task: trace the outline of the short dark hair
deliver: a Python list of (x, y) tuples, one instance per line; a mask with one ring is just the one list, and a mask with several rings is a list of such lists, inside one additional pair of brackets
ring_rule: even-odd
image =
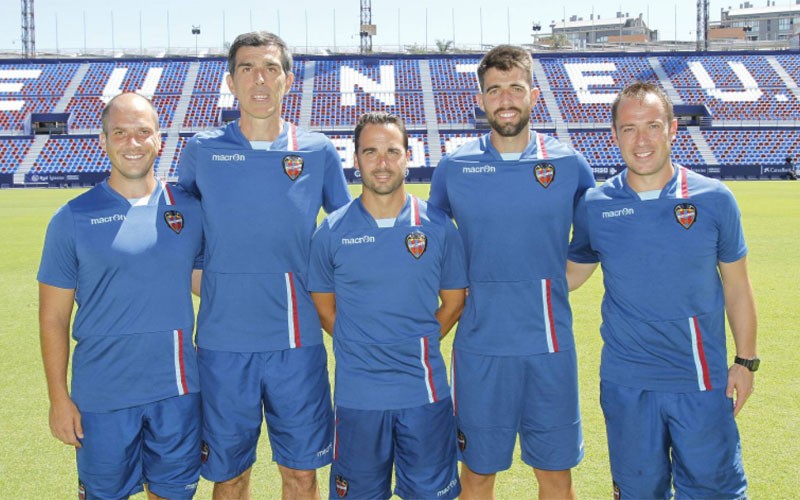
[(522, 69), (526, 76), (529, 85), (533, 85), (532, 73), (533, 61), (530, 52), (519, 46), (507, 45), (500, 45), (487, 52), (480, 62), (477, 71), (477, 75), (481, 92), (484, 92), (484, 76), (487, 71), (492, 68), (502, 71), (508, 71), (516, 67)]
[(364, 127), (369, 124), (384, 125), (394, 125), (399, 129), (403, 136), (404, 140), (404, 147), (408, 150), (408, 134), (403, 119), (399, 116), (384, 112), (368, 112), (361, 115), (354, 130), (354, 134), (355, 152), (358, 153), (359, 141), (361, 133)]
[(103, 109), (101, 114), (102, 132), (106, 136), (108, 132), (107, 128), (108, 116), (115, 105), (115, 101), (122, 96), (129, 95), (136, 95), (148, 103), (152, 113), (156, 133), (159, 129), (159, 120), (158, 113), (151, 100), (137, 93), (131, 92), (123, 92), (110, 99)]
[(649, 94), (655, 95), (662, 103), (666, 112), (668, 122), (671, 123), (674, 117), (674, 111), (672, 102), (668, 95), (664, 92), (662, 88), (655, 83), (650, 82), (637, 81), (628, 85), (620, 91), (613, 102), (611, 110), (612, 118), (612, 128), (616, 129), (616, 124), (619, 105), (622, 99), (629, 98), (633, 98), (642, 101)]
[(277, 35), (264, 31), (256, 31), (238, 35), (230, 47), (228, 54), (228, 71), (233, 75), (235, 71), (236, 61), (236, 55), (239, 49), (244, 46), (252, 47), (271, 46), (277, 46), (281, 51), (281, 62), (283, 71), (287, 74), (291, 72), (293, 67), (293, 59), (291, 51), (285, 41)]

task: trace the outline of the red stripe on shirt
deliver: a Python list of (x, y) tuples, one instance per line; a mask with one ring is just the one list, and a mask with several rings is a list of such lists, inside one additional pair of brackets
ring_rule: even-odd
[(183, 348), (183, 332), (182, 328), (177, 330), (178, 338), (178, 347), (179, 371), (180, 379), (182, 390), (182, 394), (188, 394), (188, 385), (186, 379), (185, 366)]
[(423, 337), (424, 350), (424, 354), (423, 356), (425, 365), (427, 369), (428, 375), (428, 382), (430, 389), (433, 402), (437, 402), (438, 398), (434, 384), (432, 371), (431, 366), (429, 360), (429, 342), (427, 337)]
[(552, 304), (551, 283), (551, 279), (546, 279), (546, 290), (547, 312), (548, 317), (547, 320), (550, 326), (550, 332), (553, 348), (553, 352), (557, 352), (559, 351), (554, 318)]
[(687, 169), (683, 167), (680, 167), (681, 189), (681, 194), (684, 199), (688, 198), (689, 196), (687, 180)]
[(412, 199), (413, 223), (414, 226), (418, 226), (421, 225), (421, 222), (419, 210), (418, 199), (412, 195)]
[(171, 192), (171, 189), (168, 184), (164, 183), (163, 186), (168, 205), (174, 205), (174, 198)]
[(544, 159), (548, 158), (548, 154), (545, 147), (544, 136), (541, 134), (537, 133), (537, 137), (539, 145), (541, 156)]
[(707, 390), (711, 390), (712, 386), (710, 380), (710, 375), (703, 346), (701, 329), (697, 317), (691, 317), (695, 328), (698, 356), (700, 361), (704, 383)]
[(297, 299), (293, 273), (288, 272), (291, 297), (291, 305), (290, 303), (293, 324), (294, 328), (295, 344), (296, 348), (302, 347), (301, 342), (299, 319), (297, 304)]

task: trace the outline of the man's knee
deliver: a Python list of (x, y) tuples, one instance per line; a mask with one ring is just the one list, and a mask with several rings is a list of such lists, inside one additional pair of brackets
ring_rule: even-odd
[(316, 486), (317, 478), (316, 470), (302, 470), (279, 466), (281, 476), (284, 487), (289, 486), (303, 490), (312, 488)]

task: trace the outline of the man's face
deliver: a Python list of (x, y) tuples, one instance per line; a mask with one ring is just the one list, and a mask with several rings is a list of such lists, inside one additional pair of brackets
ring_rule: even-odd
[(161, 140), (156, 116), (149, 104), (145, 102), (143, 98), (131, 95), (118, 97), (109, 111), (103, 131), (100, 136), (101, 147), (107, 154), (112, 165), (112, 170), (130, 180), (140, 179), (147, 175), (152, 175), (152, 168), (161, 148)]
[(671, 144), (677, 132), (677, 119), (669, 120), (665, 107), (661, 100), (655, 94), (646, 94), (644, 99), (632, 98), (624, 98), (619, 102), (615, 126), (612, 129), (612, 135), (628, 168), (628, 178), (633, 181), (656, 180), (666, 183), (671, 177), (673, 173), (670, 160)]
[(227, 84), (232, 93), (239, 101), (239, 108), (242, 116), (255, 119), (264, 119), (276, 116), (280, 116), (283, 97), (291, 88), (294, 78), (293, 73), (284, 73), (282, 65), (280, 47), (273, 45), (265, 46), (244, 46), (237, 49), (234, 73), (227, 76)]
[(408, 161), (410, 154), (404, 145), (404, 136), (398, 127), (392, 124), (366, 124), (361, 131), (358, 149), (355, 154), (355, 167), (360, 171), (362, 180), (363, 190), (379, 195), (387, 195), (395, 193), (404, 183)]
[(502, 71), (495, 68), (488, 69), (484, 75), (484, 91), (476, 96), (478, 104), (485, 113), (493, 131), (504, 137), (516, 137), (528, 129), (532, 108), (539, 96), (539, 90), (530, 86), (529, 79), (521, 68), (514, 67), (508, 71)]

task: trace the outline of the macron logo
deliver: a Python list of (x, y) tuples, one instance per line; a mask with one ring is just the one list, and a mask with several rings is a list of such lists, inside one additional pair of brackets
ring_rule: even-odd
[(626, 208), (628, 207), (617, 210), (609, 211), (602, 211), (602, 219), (624, 216), (634, 215), (636, 211), (632, 208)]
[(331, 452), (332, 448), (332, 443), (325, 448), (317, 452), (317, 457), (321, 457)]
[(234, 154), (212, 154), (212, 161), (223, 161), (227, 162), (231, 161), (238, 162), (245, 161), (246, 159), (245, 155), (240, 153)]
[(355, 238), (342, 238), (341, 243), (343, 245), (353, 245), (369, 243), (375, 243), (375, 237), (367, 235)]
[(437, 497), (441, 497), (445, 495), (449, 492), (455, 487), (457, 483), (457, 479), (453, 479), (445, 488), (437, 492)]
[(462, 173), (468, 174), (483, 173), (495, 173), (496, 169), (494, 166), (488, 165), (477, 167), (462, 167)]
[(100, 224), (123, 221), (127, 218), (124, 214), (114, 214), (114, 215), (106, 217), (90, 218), (90, 225)]

